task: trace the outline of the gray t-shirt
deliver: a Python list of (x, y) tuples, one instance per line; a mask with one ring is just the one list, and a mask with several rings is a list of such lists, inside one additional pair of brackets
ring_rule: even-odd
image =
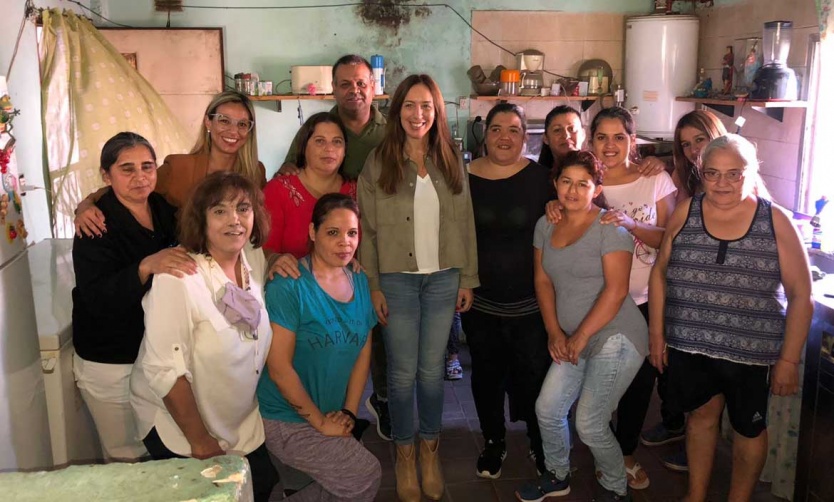
[[(557, 316), (561, 328), (569, 337), (576, 330), (593, 306), (605, 285), (602, 262), (602, 258), (605, 254), (616, 251), (634, 252), (634, 240), (625, 228), (601, 224), (598, 220), (606, 210), (602, 210), (583, 235), (575, 243), (563, 248), (555, 248), (550, 244), (553, 228), (544, 215), (538, 222), (535, 229), (533, 246), (542, 251), (542, 266), (553, 284), (556, 294)], [(600, 351), (608, 338), (619, 333), (625, 335), (643, 357), (648, 354), (648, 329), (644, 318), (629, 294), (614, 319), (592, 336), (582, 356), (587, 357), (594, 355)]]

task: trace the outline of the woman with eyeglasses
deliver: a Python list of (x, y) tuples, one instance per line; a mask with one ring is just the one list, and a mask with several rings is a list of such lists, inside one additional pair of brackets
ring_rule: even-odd
[[(180, 208), (184, 205), (195, 185), (211, 173), (221, 171), (235, 172), (244, 175), (262, 189), (266, 184), (265, 168), (258, 160), (255, 112), (251, 100), (245, 95), (235, 91), (224, 91), (213, 98), (206, 110), (203, 122), (204, 128), (190, 154), (174, 154), (167, 156), (158, 170), (157, 192), (176, 208)], [(89, 237), (99, 236), (106, 231), (106, 222), (103, 214), (95, 206), (95, 202), (109, 189), (105, 187), (92, 194), (82, 201), (76, 210), (75, 226), (77, 234), (83, 234)]]
[(269, 222), (263, 207), (263, 193), (252, 180), (238, 173), (221, 172), (211, 174), (198, 184), (182, 210), (179, 220), (179, 242), (196, 264), (197, 273), (181, 277), (165, 274), (158, 275), (142, 303), (145, 315), (145, 332), (130, 379), (131, 404), (135, 413), (139, 435), (153, 459), (188, 457), (202, 459), (227, 454), (245, 455), (251, 468), (255, 500), (266, 502), (278, 478), (265, 445), (264, 427), (256, 396), (257, 383), (263, 371), (272, 336), (263, 295), (266, 263), (263, 253), (244, 253), (245, 246), (259, 248), (267, 238)]
[[(601, 217), (601, 223), (615, 225), (626, 229), (635, 241), (629, 285), (631, 297), (648, 320), (648, 289), (649, 275), (664, 233), (664, 226), (675, 205), (676, 188), (669, 174), (664, 171), (649, 177), (642, 176), (636, 169), (636, 124), (631, 114), (621, 106), (601, 110), (593, 120), (591, 126), (591, 145), (593, 153), (605, 165), (604, 186), (603, 190), (610, 210)], [(616, 435), (623, 453), (630, 488), (638, 490), (649, 487), (649, 478), (633, 455), (637, 446), (657, 374), (655, 369), (644, 357), (644, 363), (617, 407)]]
[(733, 431), (733, 472), (728, 500), (750, 500), (768, 453), (767, 415), (769, 395), (782, 396), (797, 394), (800, 382), (799, 366), (813, 311), (810, 270), (802, 240), (791, 221), (791, 214), (763, 197), (755, 146), (741, 136), (729, 134), (712, 140), (704, 151), (699, 171), (703, 192), (682, 203), (672, 214), (651, 276), (650, 361), (660, 371), (668, 371), (669, 389), (687, 413), (686, 448), (689, 461), (689, 489), (685, 500), (706, 501), (722, 410), (726, 405)]

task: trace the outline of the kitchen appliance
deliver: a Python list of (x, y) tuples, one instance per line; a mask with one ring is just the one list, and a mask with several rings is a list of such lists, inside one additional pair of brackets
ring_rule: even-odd
[[(22, 215), (22, 208), (16, 181), (17, 169), (14, 153), (10, 146), (12, 139), (8, 132), (1, 132), (0, 137), (0, 149), (7, 149), (8, 163), (1, 164), (5, 173), (1, 190), (9, 195), (8, 213), (0, 223), (0, 292), (0, 471), (45, 469), (53, 466), (47, 407), (38, 341), (35, 310), (30, 279), (30, 269), (27, 253), (26, 233)], [(0, 98), (8, 93), (5, 78), (0, 75)]]
[(608, 94), (610, 89), (610, 84), (613, 78), (613, 72), (609, 63), (601, 59), (591, 59), (583, 62), (580, 66), (578, 72), (578, 76), (581, 81), (587, 81), (589, 84), (588, 94), (595, 95), (601, 95)]
[(763, 38), (763, 45), (764, 65), (757, 71), (753, 81), (753, 88), (750, 95), (751, 99), (768, 100), (796, 100), (798, 86), (795, 72), (787, 66), (787, 62), (790, 49), (792, 30), (792, 21), (772, 21), (764, 23)]
[(534, 49), (527, 49), (516, 54), (518, 68), (521, 73), (520, 91), (520, 95), (527, 96), (537, 96), (541, 94), (541, 88), (544, 87), (543, 71), (544, 61), (544, 53)]
[(73, 239), (45, 239), (28, 248), (28, 259), (31, 271), (31, 282), (35, 308), (50, 432), (53, 463), (57, 467), (69, 464), (92, 463), (104, 458), (94, 423), (76, 385), (73, 370), (72, 315), (72, 293), (75, 283), (72, 255)]
[(694, 103), (675, 101), (676, 96), (687, 96), (696, 84), (697, 73), (699, 20), (697, 16), (683, 15), (661, 15), (657, 16), (643, 16), (628, 18), (626, 24), (625, 49), (625, 87), (628, 91), (626, 98), (626, 107), (635, 110), (638, 134), (651, 138), (673, 139), (676, 122), (681, 116), (694, 109)]
[(312, 94), (333, 94), (332, 70), (332, 66), (291, 66), (291, 84), (292, 94), (300, 95), (303, 94), (311, 94), (311, 88), (314, 91)]

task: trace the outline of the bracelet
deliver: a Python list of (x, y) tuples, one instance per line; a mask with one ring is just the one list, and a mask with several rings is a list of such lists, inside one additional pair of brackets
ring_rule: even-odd
[(795, 365), (799, 365), (800, 363), (799, 361), (795, 362), (781, 357), (780, 356), (779, 360)]
[(357, 420), (357, 418), (355, 414), (349, 410), (345, 408), (343, 408), (340, 410), (343, 414), (348, 415), (355, 423)]

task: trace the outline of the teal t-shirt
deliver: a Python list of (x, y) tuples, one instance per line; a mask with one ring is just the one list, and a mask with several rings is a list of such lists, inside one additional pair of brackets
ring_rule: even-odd
[[(265, 299), (270, 321), (283, 327), (294, 333), (296, 337), (293, 365), (305, 389), (321, 412), (326, 413), (343, 409), (350, 374), (360, 351), (365, 345), (370, 329), (378, 322), (371, 300), (367, 278), (364, 272), (356, 273), (350, 271), (354, 286), (354, 295), (352, 301), (346, 303), (335, 300), (322, 290), (309, 270), (299, 262), (300, 279), (283, 278), (277, 275), (265, 286)], [(268, 371), (263, 371), (257, 389), (261, 415), (267, 419), (289, 422), (306, 422), (287, 402), (269, 376)]]

